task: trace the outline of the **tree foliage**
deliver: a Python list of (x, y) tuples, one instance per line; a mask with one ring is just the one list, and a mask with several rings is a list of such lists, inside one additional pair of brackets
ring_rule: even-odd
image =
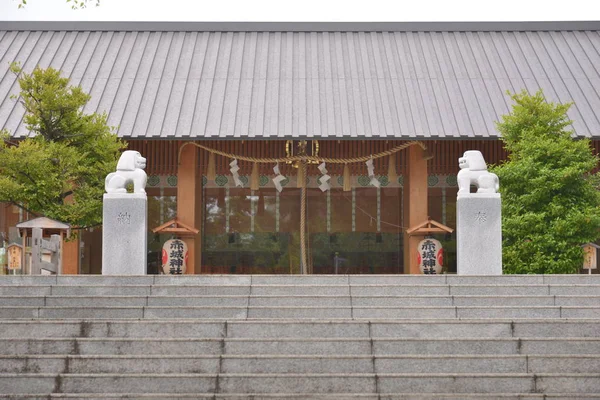
[(91, 97), (78, 86), (69, 86), (69, 80), (60, 76), (60, 72), (51, 68), (45, 69), (37, 68), (30, 73), (23, 73), (17, 64), (10, 68), (17, 74), (21, 90), (19, 99), (26, 111), (24, 122), (31, 133), (29, 138), (19, 141), (12, 140), (8, 132), (4, 131), (0, 141), (0, 201), (9, 202), (36, 214), (59, 220), (80, 227), (92, 226), (101, 223), (103, 193), (105, 176), (115, 168), (120, 152), (126, 146), (111, 130), (107, 123), (107, 114), (85, 114), (82, 109)]
[(492, 170), (500, 177), (500, 190), (502, 194), (503, 232), (503, 261), (505, 273), (576, 273), (582, 266), (583, 258), (582, 244), (595, 241), (600, 237), (600, 193), (597, 187), (597, 175), (589, 174), (598, 164), (598, 159), (593, 153), (588, 139), (576, 139), (572, 138), (571, 122), (566, 114), (571, 104), (557, 104), (546, 102), (541, 91), (533, 95), (523, 92), (511, 96), (515, 103), (511, 113), (502, 117), (497, 126), (505, 146), (509, 153), (508, 160)]

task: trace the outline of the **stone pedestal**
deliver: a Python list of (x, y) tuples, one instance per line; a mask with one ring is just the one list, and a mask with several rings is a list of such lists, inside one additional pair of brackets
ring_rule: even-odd
[(457, 275), (502, 275), (502, 244), (501, 221), (501, 199), (499, 193), (470, 193), (457, 196)]
[(147, 271), (147, 199), (146, 194), (116, 193), (106, 193), (103, 199), (103, 242), (102, 265), (102, 275), (145, 275)]

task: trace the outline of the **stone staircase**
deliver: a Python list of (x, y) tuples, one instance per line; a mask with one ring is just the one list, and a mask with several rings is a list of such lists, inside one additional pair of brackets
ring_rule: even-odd
[(262, 276), (158, 276), (116, 277), (88, 276), (0, 276), (0, 398), (72, 398), (95, 399), (124, 398), (157, 399), (396, 399), (600, 399), (600, 275), (554, 276)]

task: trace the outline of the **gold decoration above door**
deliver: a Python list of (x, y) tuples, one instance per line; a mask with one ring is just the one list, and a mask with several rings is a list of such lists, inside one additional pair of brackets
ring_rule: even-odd
[[(318, 140), (287, 140), (285, 146), (286, 153), (286, 157), (302, 156), (306, 156), (319, 157), (319, 144)], [(286, 164), (292, 164), (293, 168), (298, 168), (301, 161), (297, 160), (295, 161), (286, 161)], [(319, 164), (319, 160), (307, 160), (307, 164)]]

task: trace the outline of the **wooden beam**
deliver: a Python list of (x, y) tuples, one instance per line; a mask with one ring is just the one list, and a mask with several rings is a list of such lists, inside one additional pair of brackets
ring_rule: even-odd
[[(178, 220), (177, 217), (153, 229), (153, 233), (169, 233), (182, 232), (190, 234), (198, 234), (199, 230), (188, 225)], [(179, 228), (178, 225), (182, 225), (182, 228)], [(173, 229), (178, 229), (175, 231), (171, 230)]]
[(152, 230), (153, 233), (158, 233), (163, 231), (165, 231), (163, 230), (170, 226), (176, 224), (176, 218), (171, 220), (170, 220), (159, 226), (153, 229)]
[(166, 228), (160, 231), (160, 233), (170, 233), (182, 235), (189, 235), (193, 236), (199, 232), (191, 232), (187, 229), (185, 228), (171, 227), (170, 228)]
[(193, 234), (197, 234), (201, 231), (198, 229), (194, 228), (183, 222), (176, 219), (178, 225), (182, 225), (181, 226), (189, 231), (195, 233)]
[(452, 233), (453, 229), (446, 226), (440, 223), (429, 218), (428, 220), (414, 226), (406, 230), (407, 235), (413, 235), (433, 233)]

